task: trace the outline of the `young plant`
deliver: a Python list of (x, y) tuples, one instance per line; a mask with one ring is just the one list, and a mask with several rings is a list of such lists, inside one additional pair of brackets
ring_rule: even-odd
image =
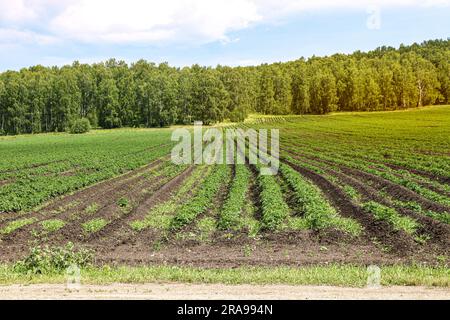
[(247, 191), (249, 186), (250, 173), (246, 166), (237, 164), (235, 167), (235, 176), (232, 182), (228, 196), (223, 206), (223, 208), (220, 214), (220, 219), (218, 225), (221, 230), (239, 229), (241, 222), (240, 215), (243, 209)]
[(401, 216), (395, 209), (384, 206), (374, 201), (370, 201), (363, 205), (364, 210), (372, 214), (377, 220), (381, 220), (386, 221), (391, 224), (394, 230), (402, 230), (408, 234), (412, 235), (416, 232), (420, 225), (417, 221), (409, 217), (405, 216)]
[(104, 220), (106, 219), (98, 218), (89, 221), (83, 224), (82, 223), (82, 227), (85, 232), (89, 234), (97, 232), (104, 228), (108, 223), (108, 221)]

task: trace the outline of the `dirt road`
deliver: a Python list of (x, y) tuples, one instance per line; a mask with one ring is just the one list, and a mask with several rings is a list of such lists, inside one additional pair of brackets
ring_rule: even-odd
[(66, 286), (61, 284), (51, 285), (47, 284), (33, 285), (22, 285), (0, 286), (0, 299), (121, 299), (159, 299), (168, 300), (184, 299), (189, 300), (212, 299), (291, 299), (298, 300), (341, 299), (439, 299), (450, 300), (450, 288), (402, 287), (386, 287), (378, 289), (360, 288), (347, 288), (324, 286), (253, 285), (240, 285), (236, 286), (215, 284), (142, 284), (82, 285), (76, 290), (69, 290)]

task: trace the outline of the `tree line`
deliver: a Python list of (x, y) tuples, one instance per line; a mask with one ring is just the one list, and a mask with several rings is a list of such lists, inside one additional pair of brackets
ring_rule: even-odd
[(326, 57), (313, 57), (289, 62), (247, 67), (236, 67), (218, 66), (214, 68), (195, 65), (183, 68), (172, 67), (165, 63), (158, 65), (142, 60), (130, 65), (113, 59), (106, 62), (91, 65), (75, 62), (69, 66), (47, 68), (39, 65), (17, 71), (7, 71), (0, 74), (0, 135), (64, 131), (77, 119), (87, 118), (94, 127), (110, 128), (127, 127), (162, 127), (174, 124), (188, 124), (198, 120), (210, 125), (224, 120), (243, 121), (251, 111), (266, 114), (324, 114), (335, 111), (368, 111), (401, 109), (433, 104), (450, 104), (450, 39), (428, 41), (410, 46), (390, 47), (381, 47), (366, 53), (358, 51), (351, 54), (337, 54)]

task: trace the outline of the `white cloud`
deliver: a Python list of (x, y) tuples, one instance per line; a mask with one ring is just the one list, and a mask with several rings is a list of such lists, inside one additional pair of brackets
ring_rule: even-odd
[[(43, 43), (53, 37), (36, 35), (36, 31), (32, 32), (34, 26), (57, 38), (92, 43), (104, 42), (109, 43), (137, 43), (192, 42), (201, 43), (215, 41), (226, 43), (232, 42), (228, 35), (231, 31), (244, 29), (258, 23), (276, 22), (284, 17), (300, 12), (327, 9), (365, 9), (370, 6), (389, 7), (398, 6), (402, 7), (423, 6), (449, 6), (450, 0), (363, 0), (359, 1), (349, 0), (220, 0), (0, 0), (0, 24), (4, 29), (0, 42), (6, 38), (10, 39), (15, 35), (19, 35), (17, 41), (23, 40)], [(11, 34), (7, 35), (7, 29)]]
[(35, 44), (42, 45), (46, 45), (55, 43), (59, 40), (53, 36), (43, 35), (32, 31), (26, 30), (20, 30), (5, 28), (0, 28), (0, 43), (5, 44), (13, 45), (19, 43)]
[(118, 0), (82, 0), (69, 6), (58, 16), (51, 21), (50, 28), (59, 35), (87, 42), (101, 41), (112, 42), (138, 42), (173, 41), (196, 38), (201, 41), (226, 40), (226, 32), (244, 28), (262, 18), (257, 13), (257, 7), (248, 0), (201, 0), (197, 1), (181, 0), (164, 1), (152, 0), (130, 0), (126, 1)]
[(0, 21), (4, 22), (5, 21), (11, 22), (22, 21), (26, 19), (35, 19), (35, 13), (32, 9), (27, 7), (24, 0), (0, 0)]

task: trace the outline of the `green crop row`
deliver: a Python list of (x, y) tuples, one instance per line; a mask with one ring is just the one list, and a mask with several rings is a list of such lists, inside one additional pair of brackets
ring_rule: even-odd
[(220, 219), (218, 223), (218, 227), (223, 230), (235, 229), (239, 229), (240, 219), (240, 215), (243, 209), (246, 196), (249, 186), (250, 173), (245, 165), (235, 165), (235, 176), (230, 188), (230, 190), (220, 215)]
[(448, 212), (443, 212), (441, 213), (430, 210), (426, 210), (422, 208), (422, 206), (418, 203), (412, 201), (408, 202), (398, 201), (400, 200), (393, 200), (394, 204), (399, 207), (408, 209), (413, 211), (419, 214), (425, 215), (429, 217), (438, 221), (440, 221), (447, 224), (450, 224), (450, 213)]
[[(274, 176), (268, 175), (263, 175), (259, 174), (257, 180), (260, 190), (260, 196), (262, 211), (262, 229), (273, 230), (277, 230), (281, 228), (283, 223), (289, 214), (289, 209), (283, 197), (282, 191)], [(260, 166), (257, 166), (259, 171)]]
[[(443, 205), (450, 206), (450, 199), (447, 197), (422, 186), (415, 182), (407, 178), (397, 176), (393, 174), (388, 171), (382, 171), (368, 167), (366, 161), (355, 159), (349, 160), (341, 158), (335, 155), (331, 156), (327, 156), (323, 154), (314, 153), (310, 153), (310, 154), (318, 156), (322, 159), (329, 161), (338, 165), (343, 165), (348, 167), (353, 168), (375, 175), (392, 182), (403, 186), (432, 201), (439, 203)], [(302, 150), (303, 153), (309, 153), (303, 150)]]
[(0, 230), (0, 235), (7, 235), (17, 230), (33, 223), (37, 221), (36, 220), (35, 218), (25, 218), (23, 219), (15, 220), (9, 223), (4, 228)]
[(341, 230), (355, 236), (360, 235), (362, 228), (357, 222), (352, 219), (342, 217), (338, 215), (336, 211), (323, 196), (319, 189), (310, 182), (305, 179), (297, 172), (289, 166), (285, 164), (281, 164), (280, 167), (281, 173), (293, 190), (295, 195), (297, 205), (299, 210), (303, 215), (308, 227), (311, 229), (318, 230), (331, 227)]
[(76, 137), (64, 134), (52, 135), (22, 136), (9, 140), (1, 141), (2, 157), (0, 161), (0, 212), (27, 211), (53, 198), (82, 188), (140, 167), (170, 153), (170, 131), (119, 130), (117, 131), (85, 135)]
[(376, 220), (380, 220), (388, 222), (392, 226), (394, 230), (403, 231), (411, 235), (415, 233), (420, 225), (417, 221), (409, 217), (400, 215), (394, 208), (390, 208), (373, 201), (371, 201), (364, 204), (363, 207), (364, 210), (372, 214)]
[(173, 218), (170, 225), (170, 229), (177, 230), (190, 223), (199, 215), (204, 212), (212, 206), (214, 197), (216, 196), (222, 184), (228, 181), (229, 173), (229, 167), (226, 165), (216, 165), (212, 174), (207, 177), (203, 183), (197, 194), (181, 207), (177, 213)]
[(178, 191), (167, 201), (159, 204), (152, 208), (146, 216), (143, 219), (131, 221), (130, 225), (134, 231), (141, 231), (151, 227), (161, 229), (169, 229), (172, 219), (173, 214), (185, 201), (184, 199), (190, 195), (195, 194), (197, 190), (201, 185), (205, 176), (209, 176), (212, 166), (205, 167), (197, 167), (194, 171), (184, 182)]

